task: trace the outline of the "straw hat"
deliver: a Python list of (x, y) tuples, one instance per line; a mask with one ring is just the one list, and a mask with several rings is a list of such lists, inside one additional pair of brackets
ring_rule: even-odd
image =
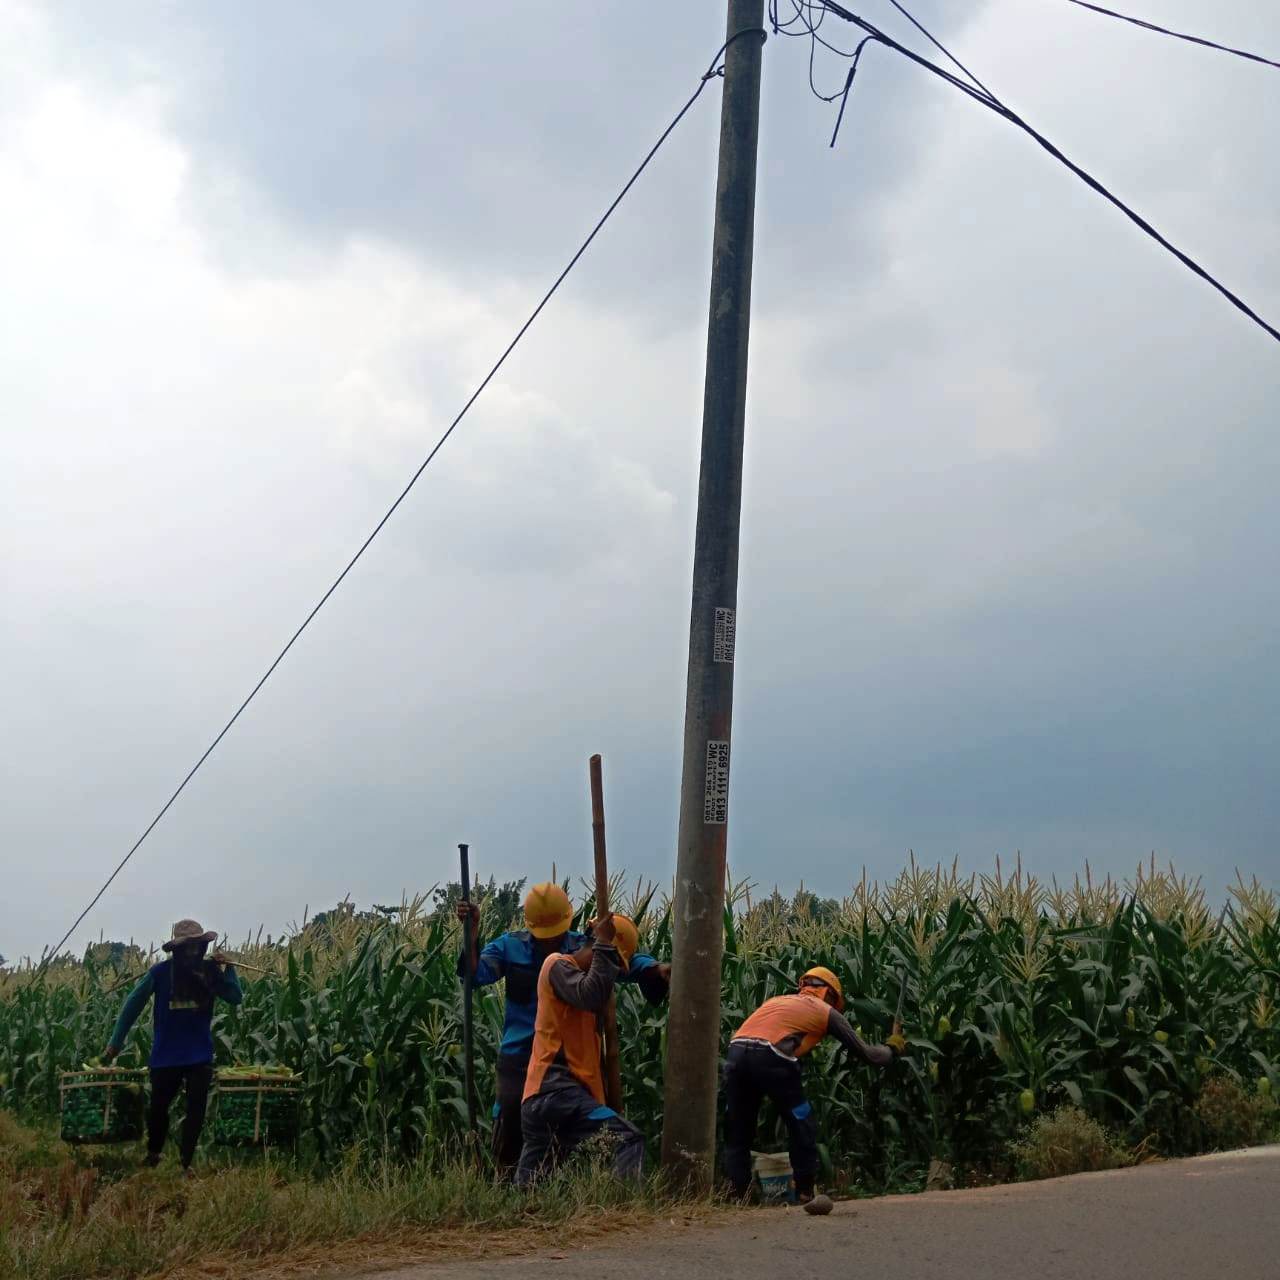
[(185, 919), (179, 921), (172, 926), (172, 936), (170, 940), (162, 944), (162, 949), (167, 952), (173, 951), (176, 947), (186, 943), (194, 942), (213, 943), (218, 937), (216, 932), (203, 930), (202, 926), (196, 921), (191, 919)]

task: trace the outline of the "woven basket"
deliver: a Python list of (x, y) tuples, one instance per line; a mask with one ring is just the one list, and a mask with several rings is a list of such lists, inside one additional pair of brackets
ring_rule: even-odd
[(235, 1146), (292, 1145), (298, 1137), (301, 1090), (301, 1078), (276, 1074), (247, 1075), (237, 1074), (217, 1081), (212, 1137), (218, 1144)]
[(147, 1076), (145, 1071), (120, 1068), (98, 1068), (60, 1074), (61, 1137), (65, 1141), (75, 1143), (116, 1143), (136, 1140), (142, 1135), (145, 1109)]

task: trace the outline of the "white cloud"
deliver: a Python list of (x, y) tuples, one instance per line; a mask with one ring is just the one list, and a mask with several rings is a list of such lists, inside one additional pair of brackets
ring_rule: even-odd
[[(1030, 143), (910, 68), (880, 58), (866, 69), (833, 155), (805, 89), (801, 47), (771, 40), (749, 405), (732, 836), (734, 868), (773, 882), (783, 850), (812, 849), (805, 881), (835, 892), (864, 857), (883, 875), (905, 847), (979, 857), (1014, 842), (1052, 869), (1087, 854), (1127, 867), (1141, 838), (1213, 874), (1221, 846), (1272, 873), (1274, 800), (1250, 785), (1280, 691), (1265, 656), (1280, 610), (1265, 562), (1277, 530), (1267, 475), (1276, 462), (1274, 347)], [(544, 146), (468, 234), (470, 190), (416, 238), (379, 149), (417, 102), (378, 87), (379, 29), (357, 48), (363, 109), (332, 149), (291, 169), (276, 80), (239, 68), (227, 122), (260, 119), (282, 130), (246, 164), (200, 109), (226, 85), (185, 47), (146, 46), (143, 9), (106, 53), (63, 10), (0, 8), (0, 279), (0, 554), (7, 607), (0, 648), (8, 672), (2, 843), (26, 854), (0, 917), (0, 951), (40, 946), (119, 856), (382, 512), (507, 341), (590, 217), (536, 220), (545, 196), (611, 191), (641, 130), (624, 112), (575, 134), (580, 84), (519, 83)], [(434, 851), (466, 837), (500, 877), (580, 856), (584, 756), (606, 751), (620, 858), (664, 879), (671, 865), (701, 392), (714, 109), (674, 141), (352, 576), (94, 918), (111, 933), (139, 932), (198, 907), (232, 928), (288, 920), (345, 892), (384, 899), (449, 869)], [(950, 39), (1008, 99), (1270, 314), (1280, 313), (1274, 170), (1276, 83), (1012, 0), (985, 5)], [(425, 136), (418, 187), (443, 203), (457, 165), (479, 181), (511, 151), (501, 111)], [(498, 96), (519, 67), (459, 37), (437, 79), (411, 74), (436, 118), (477, 82)], [(666, 93), (670, 48), (627, 45), (635, 93)], [(389, 195), (328, 208), (351, 166)], [(1237, 5), (1261, 45), (1280, 28)]]

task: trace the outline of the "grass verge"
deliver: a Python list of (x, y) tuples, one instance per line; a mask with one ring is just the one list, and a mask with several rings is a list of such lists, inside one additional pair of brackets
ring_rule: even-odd
[(27, 1128), (0, 1112), (0, 1277), (27, 1280), (155, 1280), (166, 1276), (205, 1277), (314, 1271), (340, 1261), (356, 1266), (443, 1252), (465, 1255), (511, 1253), (545, 1247), (549, 1238), (560, 1246), (661, 1219), (689, 1220), (708, 1213), (710, 1206), (676, 1200), (651, 1183), (628, 1189), (591, 1166), (564, 1172), (527, 1196), (497, 1185), (464, 1161), (441, 1165), (392, 1163), (354, 1150), (340, 1166), (323, 1174), (308, 1174), (280, 1160), (210, 1161), (189, 1181), (173, 1167), (139, 1170), (135, 1149), (70, 1149), (46, 1132)]

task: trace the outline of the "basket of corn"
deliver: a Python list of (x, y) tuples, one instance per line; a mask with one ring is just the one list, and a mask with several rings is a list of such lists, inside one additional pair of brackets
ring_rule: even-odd
[(216, 1143), (233, 1146), (286, 1145), (294, 1143), (298, 1134), (301, 1088), (301, 1079), (287, 1068), (263, 1066), (238, 1066), (218, 1070), (212, 1135)]
[(147, 1075), (143, 1070), (106, 1067), (85, 1064), (80, 1071), (62, 1072), (60, 1080), (61, 1137), (64, 1141), (76, 1143), (110, 1143), (136, 1140), (142, 1135)]

